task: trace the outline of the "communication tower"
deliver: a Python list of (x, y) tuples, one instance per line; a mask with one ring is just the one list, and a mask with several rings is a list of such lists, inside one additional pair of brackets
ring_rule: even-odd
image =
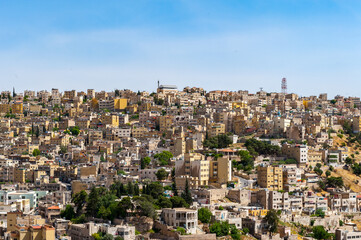
[(287, 82), (286, 78), (282, 78), (281, 88), (282, 90), (282, 94), (285, 94), (283, 95), (287, 94)]

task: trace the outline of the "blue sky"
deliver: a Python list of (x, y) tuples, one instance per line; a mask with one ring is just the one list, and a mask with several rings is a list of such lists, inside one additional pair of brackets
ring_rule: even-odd
[(304, 95), (316, 94), (327, 91), (331, 96), (338, 94), (360, 96), (361, 78), (361, 2), (354, 0), (201, 0), (178, 1), (174, 0), (117, 0), (95, 1), (89, 0), (65, 1), (0, 1), (0, 66), (1, 90), (15, 88), (19, 91), (26, 89), (35, 90), (57, 88), (62, 90), (94, 88), (98, 90), (129, 89), (154, 91), (158, 80), (164, 84), (175, 84), (180, 88), (187, 86), (199, 86), (208, 90), (223, 89), (236, 90), (247, 89), (253, 92), (262, 87), (267, 91), (279, 91), (282, 77), (288, 78), (288, 91)]

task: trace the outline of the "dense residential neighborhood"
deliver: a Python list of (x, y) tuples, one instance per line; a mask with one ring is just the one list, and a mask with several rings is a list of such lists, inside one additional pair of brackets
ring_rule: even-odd
[(329, 96), (324, 93), (317, 96), (301, 97), (295, 94), (260, 91), (256, 93), (245, 91), (209, 91), (196, 87), (186, 87), (181, 90), (172, 85), (158, 84), (156, 92), (117, 90), (110, 92), (89, 89), (82, 91), (72, 90), (61, 92), (57, 89), (37, 91), (27, 90), (21, 93), (14, 90), (1, 92), (0, 115), (0, 239), (15, 240), (70, 239), (74, 240), (143, 239), (205, 240), (226, 239), (331, 239), (344, 240), (361, 238), (361, 102), (359, 97)]

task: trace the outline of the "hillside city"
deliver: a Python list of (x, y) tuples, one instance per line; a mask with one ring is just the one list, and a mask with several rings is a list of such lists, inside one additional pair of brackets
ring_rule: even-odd
[(267, 92), (262, 89), (254, 94), (247, 91), (207, 91), (198, 87), (179, 88), (173, 85), (158, 85), (155, 92), (125, 90), (99, 91), (89, 89), (82, 91), (73, 90), (61, 92), (57, 89), (19, 92), (15, 90), (1, 92), (0, 119), (0, 239), (12, 240), (33, 239), (103, 240), (164, 239), (176, 240), (257, 239), (334, 239), (338, 240), (361, 239), (361, 102), (359, 97), (341, 96), (330, 97), (325, 93), (307, 97), (285, 92)]

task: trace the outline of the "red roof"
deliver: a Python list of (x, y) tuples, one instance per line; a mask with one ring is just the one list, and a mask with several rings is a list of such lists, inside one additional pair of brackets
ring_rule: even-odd
[(58, 206), (52, 206), (47, 208), (50, 210), (58, 210), (61, 208)]

